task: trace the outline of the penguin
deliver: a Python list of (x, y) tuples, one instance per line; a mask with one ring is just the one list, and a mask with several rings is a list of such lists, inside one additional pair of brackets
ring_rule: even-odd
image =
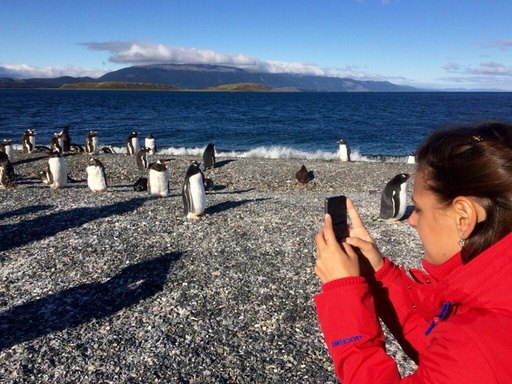
[(50, 144), (50, 150), (53, 151), (58, 151), (61, 155), (63, 151), (61, 144), (60, 132), (56, 132), (52, 138)]
[(184, 207), (184, 217), (196, 219), (203, 214), (206, 208), (206, 197), (204, 185), (204, 176), (197, 161), (192, 161), (187, 171), (182, 187), (182, 196)]
[(306, 184), (310, 179), (310, 175), (305, 165), (302, 165), (301, 169), (300, 170), (296, 172), (296, 179), (299, 183), (304, 184)]
[(70, 144), (70, 152), (73, 153), (84, 153), (84, 148), (81, 146), (77, 144)]
[(98, 152), (98, 144), (97, 131), (95, 130), (90, 130), (86, 138), (85, 143), (85, 149), (86, 153), (91, 154), (97, 154)]
[(49, 176), (49, 184), (52, 189), (56, 189), (67, 186), (67, 169), (66, 164), (63, 158), (58, 151), (52, 151), (49, 153), (50, 159), (49, 157), (48, 164), (47, 173)]
[(149, 149), (148, 155), (155, 155), (157, 151), (155, 139), (151, 133), (149, 133), (145, 140), (144, 146)]
[(36, 135), (35, 129), (31, 128), (29, 128), (23, 133), (22, 138), (22, 143), (23, 153), (27, 154), (32, 152), (35, 148), (35, 133)]
[(147, 170), (149, 166), (148, 159), (149, 148), (143, 147), (141, 147), (137, 153), (136, 156), (136, 160), (137, 168), (142, 171)]
[(205, 149), (203, 153), (203, 170), (206, 170), (205, 171), (210, 168), (214, 168), (215, 164), (215, 152), (214, 145), (213, 143), (209, 143)]
[(101, 161), (93, 157), (91, 157), (86, 168), (87, 178), (87, 183), (92, 192), (106, 192), (108, 187), (104, 166)]
[(101, 148), (101, 152), (107, 154), (115, 154), (116, 152), (113, 147), (109, 146), (106, 146)]
[(11, 162), (10, 163), (9, 157), (3, 150), (0, 154), (0, 189), (6, 189), (15, 186), (15, 176), (14, 169)]
[(213, 190), (214, 188), (214, 183), (212, 179), (208, 178), (204, 178), (204, 184), (205, 192), (208, 192)]
[(145, 177), (141, 177), (134, 183), (133, 187), (134, 191), (139, 192), (140, 192), (148, 190), (148, 178)]
[(410, 153), (407, 158), (407, 164), (415, 164), (416, 160), (415, 159), (415, 155), (414, 153)]
[(413, 174), (401, 173), (391, 179), (386, 185), (382, 192), (379, 219), (386, 220), (392, 220), (399, 221), (404, 215), (407, 208), (407, 181)]
[(71, 150), (71, 139), (69, 135), (69, 127), (65, 125), (60, 133), (60, 136), (62, 149), (64, 153), (69, 153)]
[(342, 162), (349, 162), (350, 160), (350, 150), (345, 140), (341, 139), (340, 140), (336, 142), (339, 144), (339, 157)]
[(14, 152), (13, 147), (11, 144), (11, 139), (4, 139), (2, 143), (1, 145), (0, 143), (0, 151), (5, 153), (8, 157), (8, 158), (11, 163), (14, 162)]
[(130, 156), (134, 156), (139, 150), (139, 141), (138, 136), (141, 132), (132, 132), (128, 137), (126, 141), (127, 155)]
[(169, 164), (169, 160), (162, 160), (158, 160), (150, 166), (149, 172), (149, 176), (147, 180), (147, 186), (148, 192), (151, 196), (160, 197), (167, 197), (169, 194), (169, 172), (167, 168), (167, 164)]

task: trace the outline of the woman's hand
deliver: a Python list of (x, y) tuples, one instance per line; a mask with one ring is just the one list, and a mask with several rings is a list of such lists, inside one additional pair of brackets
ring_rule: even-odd
[[(372, 273), (378, 270), (383, 265), (384, 261), (373, 240), (361, 220), (359, 215), (350, 199), (347, 199), (347, 211), (353, 226), (349, 230), (349, 236), (345, 241), (340, 244), (337, 242), (333, 231), (332, 222), (330, 215), (325, 216), (324, 226), (320, 229), (315, 239), (317, 245), (317, 249), (316, 253), (317, 257), (315, 272), (320, 279), (324, 284), (333, 280), (345, 277), (358, 276), (363, 272), (363, 274)], [(364, 267), (369, 261), (372, 271), (367, 271)], [(360, 255), (368, 260), (360, 260), (359, 255)]]
[(353, 227), (349, 227), (349, 236), (346, 240), (347, 243), (354, 247), (356, 247), (369, 262), (374, 273), (384, 265), (384, 261), (373, 239), (368, 232), (362, 221), (351, 200), (347, 198), (347, 211)]
[(340, 244), (336, 240), (333, 229), (331, 216), (327, 213), (325, 216), (324, 226), (319, 231), (315, 239), (317, 246), (316, 254), (317, 258), (315, 272), (320, 279), (324, 284), (337, 279), (352, 276), (359, 276), (359, 261), (356, 253), (351, 246), (344, 242)]

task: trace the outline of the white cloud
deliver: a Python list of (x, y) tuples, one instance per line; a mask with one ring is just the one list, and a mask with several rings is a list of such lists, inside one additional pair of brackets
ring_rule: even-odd
[(493, 41), (482, 43), (476, 43), (476, 45), (486, 48), (496, 48), (507, 49), (512, 48), (512, 40), (505, 39), (503, 40)]
[(108, 70), (100, 69), (83, 68), (71, 65), (65, 66), (53, 66), (39, 67), (23, 64), (4, 64), (0, 63), (0, 76), (5, 77), (26, 79), (29, 78), (52, 78), (65, 76), (80, 77), (89, 77), (96, 78), (101, 76), (108, 72)]
[(318, 75), (322, 76), (328, 73), (317, 65), (292, 62), (293, 63), (278, 61), (264, 61), (254, 57), (242, 54), (227, 54), (214, 51), (194, 48), (188, 48), (158, 44), (138, 42), (108, 42), (104, 43), (92, 42), (81, 44), (92, 50), (101, 51), (108, 51), (110, 54), (109, 61), (118, 64), (145, 65), (169, 63), (176, 64), (204, 64), (230, 66), (245, 69), (245, 70), (272, 73), (289, 73)]
[[(448, 72), (457, 74), (478, 76), (482, 78), (486, 76), (496, 78), (500, 77), (505, 78), (512, 77), (512, 66), (508, 66), (500, 63), (492, 62), (482, 62), (476, 67), (466, 66), (462, 66), (458, 64), (454, 63), (449, 63), (442, 68)], [(463, 79), (467, 79), (467, 77), (463, 77)]]

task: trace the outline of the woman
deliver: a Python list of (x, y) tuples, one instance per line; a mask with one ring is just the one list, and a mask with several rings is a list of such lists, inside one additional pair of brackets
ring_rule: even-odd
[[(352, 225), (347, 239), (340, 244), (335, 241), (330, 215), (326, 215), (324, 225), (316, 235), (317, 251), (316, 273), (323, 283), (322, 292), (315, 297), (319, 321), (339, 379), (344, 383), (512, 383), (512, 366), (510, 358), (512, 345), (512, 124), (498, 122), (485, 122), (472, 127), (458, 127), (433, 133), (420, 147), (417, 153), (417, 169), (413, 191), (414, 210), (408, 220), (417, 230), (424, 250), (423, 269), (406, 272), (381, 255), (351, 202), (346, 203)], [(383, 333), (378, 320), (380, 316), (405, 351), (419, 366), (411, 376), (401, 378), (394, 360), (386, 353)]]

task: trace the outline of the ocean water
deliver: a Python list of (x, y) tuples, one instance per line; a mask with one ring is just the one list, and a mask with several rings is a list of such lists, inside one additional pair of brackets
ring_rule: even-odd
[(512, 93), (271, 93), (128, 91), (25, 90), (0, 90), (0, 139), (11, 138), (15, 147), (21, 148), (21, 137), (24, 130), (33, 126), (37, 131), (36, 144), (48, 146), (53, 135), (67, 124), (73, 143), (84, 145), (88, 130), (98, 130), (99, 146), (112, 146), (117, 152), (125, 152), (125, 140), (132, 131), (140, 132), (140, 143), (149, 132), (155, 136), (160, 153), (172, 155), (200, 155), (209, 142), (215, 143), (217, 156), (278, 158), (333, 159), (337, 157), (338, 140), (344, 139), (350, 148), (353, 161), (403, 161), (433, 129), (454, 123), (464, 123), (490, 119), (512, 121)]

